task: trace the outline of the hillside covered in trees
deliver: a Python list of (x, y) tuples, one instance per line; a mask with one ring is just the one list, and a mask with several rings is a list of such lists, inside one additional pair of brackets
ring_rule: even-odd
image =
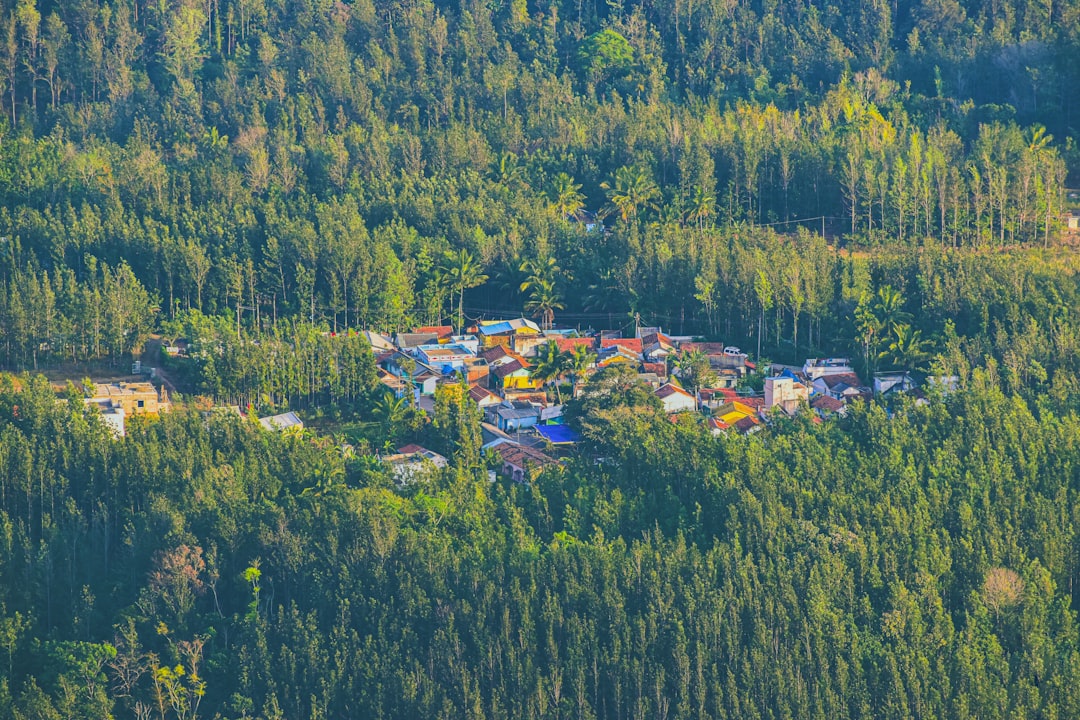
[[(1080, 262), (1062, 221), (1077, 172), (1080, 4), (994, 1), (509, 0), (505, 2), (188, 0), (0, 1), (0, 369), (0, 453), (0, 718), (35, 719), (562, 718), (1080, 718), (1080, 418)], [(566, 407), (581, 449), (523, 483), (490, 480), (475, 407), (451, 384), (437, 392), (431, 414), (389, 402), (367, 341), (349, 330), (394, 331), (516, 314), (583, 329), (645, 324), (758, 350), (754, 361), (849, 353), (865, 374), (897, 357), (956, 380), (956, 392), (857, 406), (835, 423), (784, 417), (750, 438), (710, 435), (696, 416), (665, 417), (652, 393), (628, 375), (601, 370)], [(209, 402), (270, 410), (303, 408), (323, 422), (365, 425), (354, 455), (331, 433), (269, 434), (247, 419), (187, 402), (159, 418), (132, 417), (124, 440), (114, 438), (72, 385), (61, 399), (37, 371), (127, 366), (151, 334), (188, 339), (200, 352), (170, 373)], [(401, 488), (369, 451), (420, 440), (450, 460), (429, 482)]]

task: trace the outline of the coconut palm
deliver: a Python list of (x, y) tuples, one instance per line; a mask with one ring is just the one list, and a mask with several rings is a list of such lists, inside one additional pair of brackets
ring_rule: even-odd
[(455, 252), (446, 252), (443, 261), (439, 268), (439, 277), (447, 287), (458, 294), (458, 326), (459, 332), (463, 331), (464, 324), (463, 303), (463, 294), (465, 289), (476, 287), (487, 281), (488, 276), (482, 273), (483, 268), (477, 260), (465, 248)]
[(587, 374), (589, 370), (595, 363), (597, 359), (597, 355), (589, 351), (588, 347), (584, 345), (576, 345), (573, 350), (567, 353), (566, 366), (573, 380), (573, 386), (575, 397), (578, 388)]
[(684, 350), (674, 361), (676, 374), (686, 390), (694, 394), (701, 388), (707, 386), (712, 380), (714, 376), (709, 358), (701, 349)]
[(554, 382), (557, 400), (561, 405), (561, 393), (559, 381), (562, 376), (567, 370), (567, 356), (559, 351), (557, 344), (553, 341), (549, 341), (540, 348), (534, 362), (531, 373), (533, 378), (539, 380), (546, 385), (550, 382)]
[(556, 310), (565, 309), (561, 299), (561, 295), (555, 286), (554, 282), (544, 279), (539, 279), (536, 283), (532, 284), (529, 298), (525, 304), (525, 310), (541, 320), (541, 324), (544, 329), (550, 329), (553, 324)]
[(930, 353), (925, 349), (930, 342), (922, 338), (921, 330), (913, 329), (909, 324), (900, 324), (893, 327), (893, 338), (887, 349), (880, 354), (879, 358), (890, 360), (896, 367), (906, 370), (913, 370), (920, 369), (930, 357)]
[(628, 222), (632, 219), (636, 221), (638, 214), (642, 209), (658, 207), (655, 201), (662, 195), (655, 181), (646, 169), (635, 166), (624, 166), (617, 170), (610, 181), (606, 181), (600, 185), (606, 192), (610, 205), (610, 209), (618, 213), (623, 222)]
[(574, 217), (584, 206), (584, 196), (579, 192), (582, 185), (574, 182), (574, 178), (565, 172), (560, 172), (553, 178), (549, 190), (549, 196), (551, 201), (549, 206), (553, 213), (560, 217)]

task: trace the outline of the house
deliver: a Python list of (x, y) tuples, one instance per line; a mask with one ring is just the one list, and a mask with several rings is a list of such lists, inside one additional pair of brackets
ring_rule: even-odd
[(1064, 215), (1064, 222), (1066, 230), (1070, 233), (1074, 233), (1080, 230), (1080, 215), (1073, 212), (1069, 212)]
[(505, 321), (481, 321), (477, 327), (477, 332), (484, 347), (490, 347), (497, 344), (507, 345), (512, 348), (516, 348), (514, 341), (517, 336), (529, 337), (542, 335), (541, 329), (535, 322), (522, 318)]
[(705, 342), (685, 342), (680, 345), (680, 351), (700, 351), (708, 357), (712, 368), (719, 371), (730, 371), (734, 377), (743, 377), (748, 371), (747, 355), (736, 346), (726, 346), (721, 343)]
[(450, 337), (449, 344), (457, 345), (466, 348), (475, 356), (480, 351), (480, 340), (476, 335), (468, 334), (463, 335), (454, 335)]
[(538, 390), (543, 388), (543, 382), (532, 377), (529, 363), (525, 359), (515, 355), (509, 355), (491, 366), (490, 373), (491, 379), (491, 385), (505, 392), (509, 390)]
[(728, 425), (733, 426), (740, 420), (747, 417), (751, 417), (757, 420), (757, 409), (748, 403), (737, 400), (733, 400), (725, 403), (714, 409), (712, 413), (712, 417), (722, 421)]
[(825, 418), (834, 415), (844, 415), (846, 412), (846, 406), (842, 401), (827, 395), (817, 395), (810, 403), (811, 409), (820, 417)]
[(304, 425), (295, 412), (288, 412), (273, 416), (259, 418), (260, 425), (265, 429), (272, 432), (293, 431), (298, 431), (303, 429)]
[(697, 409), (697, 402), (695, 396), (689, 393), (680, 387), (667, 383), (653, 392), (660, 400), (666, 413), (670, 414), (687, 411), (692, 412)]
[(918, 383), (911, 373), (906, 371), (899, 371), (897, 372), (879, 372), (874, 374), (873, 383), (873, 390), (876, 395), (886, 394), (896, 392), (907, 392), (918, 388)]
[(387, 456), (382, 458), (383, 462), (389, 465), (391, 473), (398, 484), (405, 485), (431, 477), (440, 469), (448, 465), (447, 459), (441, 455), (416, 444), (409, 444), (398, 448), (397, 454)]
[[(377, 366), (404, 382), (406, 390), (410, 385), (421, 395), (433, 395), (438, 383), (442, 378), (442, 374), (431, 366), (400, 351), (386, 353), (377, 357)], [(405, 394), (405, 390), (401, 390), (391, 387), (400, 396)], [(389, 388), (390, 383), (384, 382)]]
[(84, 401), (87, 407), (95, 407), (100, 411), (102, 419), (105, 425), (113, 434), (116, 438), (122, 438), (126, 436), (125, 419), (126, 413), (122, 407), (113, 405), (107, 401), (98, 401), (89, 398)]
[(737, 393), (733, 388), (702, 388), (699, 392), (699, 398), (701, 406), (713, 409), (717, 408), (730, 401), (740, 399)]
[(163, 388), (159, 391), (149, 382), (117, 382), (105, 384), (101, 383), (94, 385), (93, 395), (88, 399), (88, 403), (123, 409), (125, 416), (147, 414), (157, 414), (169, 411), (171, 407), (167, 393)]
[(860, 378), (853, 373), (819, 375), (812, 383), (813, 388), (816, 393), (830, 396), (843, 401), (868, 393), (869, 389), (864, 387)]
[(849, 358), (823, 358), (821, 359), (808, 359), (804, 364), (803, 369), (803, 373), (808, 379), (812, 381), (818, 378), (833, 375), (855, 374)]
[(424, 344), (413, 349), (418, 359), (430, 367), (437, 368), (443, 375), (448, 375), (463, 369), (467, 361), (472, 360), (475, 356), (475, 352), (462, 345), (456, 344)]
[(492, 406), (501, 404), (501, 398), (487, 389), (475, 384), (469, 387), (469, 397), (482, 409)]
[(382, 351), (391, 351), (397, 348), (389, 338), (379, 333), (370, 331), (362, 331), (361, 334), (367, 341), (374, 352), (378, 353)]
[(659, 378), (666, 378), (668, 375), (668, 370), (666, 362), (644, 362), (642, 365), (642, 372), (654, 375)]
[(395, 344), (398, 349), (402, 350), (406, 350), (427, 344), (434, 344), (438, 343), (438, 334), (433, 332), (421, 333), (402, 333), (398, 332), (395, 337)]
[(639, 365), (641, 360), (640, 354), (632, 352), (619, 345), (613, 345), (599, 351), (596, 367), (606, 367), (619, 364), (635, 367)]
[(794, 415), (801, 404), (809, 401), (809, 387), (792, 374), (785, 371), (782, 375), (766, 378), (764, 384), (764, 406), (766, 410), (778, 407), (789, 415)]
[(641, 337), (642, 353), (645, 359), (651, 362), (666, 362), (668, 357), (676, 353), (676, 349), (674, 343), (666, 336), (658, 332)]
[(596, 349), (596, 342), (595, 338), (553, 338), (560, 353), (572, 353), (579, 347), (584, 347), (588, 351), (593, 353)]
[(486, 409), (485, 413), (491, 423), (495, 425), (500, 430), (506, 432), (514, 432), (537, 425), (541, 419), (541, 406), (527, 401), (504, 401), (496, 406), (490, 406)]
[(434, 334), (438, 341), (445, 341), (450, 340), (453, 335), (453, 326), (423, 326), (414, 328), (412, 332), (415, 334), (421, 334), (423, 335)]
[(533, 448), (511, 443), (502, 443), (492, 448), (502, 461), (502, 473), (517, 482), (525, 482), (531, 478), (533, 471), (538, 471), (548, 466), (557, 464), (556, 460)]
[(640, 357), (643, 352), (643, 344), (641, 338), (601, 338), (600, 347), (601, 352), (618, 347), (620, 351), (630, 355)]

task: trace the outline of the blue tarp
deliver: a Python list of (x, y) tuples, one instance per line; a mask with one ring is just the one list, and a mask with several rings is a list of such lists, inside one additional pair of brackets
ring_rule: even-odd
[(558, 425), (539, 425), (534, 428), (546, 439), (553, 444), (571, 443), (576, 442), (580, 439), (580, 435), (569, 426), (556, 424)]

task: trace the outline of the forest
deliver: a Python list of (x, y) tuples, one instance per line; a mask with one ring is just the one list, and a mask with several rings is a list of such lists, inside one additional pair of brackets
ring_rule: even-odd
[[(146, 720), (344, 718), (1080, 718), (1080, 415), (1080, 262), (1065, 218), (1076, 205), (1080, 3), (1019, 0), (607, 0), (206, 0), (0, 0), (0, 370), (0, 538), (0, 718)], [(857, 405), (840, 421), (780, 417), (755, 436), (712, 436), (695, 414), (671, 420), (633, 375), (601, 370), (566, 407), (581, 448), (523, 483), (489, 479), (477, 412), (460, 385), (441, 386), (431, 414), (394, 404), (376, 379), (375, 356), (359, 332), (519, 316), (584, 331), (644, 324), (754, 350), (758, 363), (847, 353), (864, 375), (902, 361), (958, 380), (956, 392)], [(161, 418), (132, 417), (122, 441), (82, 402), (81, 373), (129, 366), (151, 337), (191, 341), (192, 358), (168, 369), (189, 395)], [(419, 441), (450, 460), (429, 482), (400, 488), (373, 451)], [(318, 420), (316, 431), (276, 435), (214, 404), (270, 412), (300, 408)], [(76, 378), (59, 396), (42, 371)], [(365, 427), (359, 439), (333, 431), (349, 423)]]

